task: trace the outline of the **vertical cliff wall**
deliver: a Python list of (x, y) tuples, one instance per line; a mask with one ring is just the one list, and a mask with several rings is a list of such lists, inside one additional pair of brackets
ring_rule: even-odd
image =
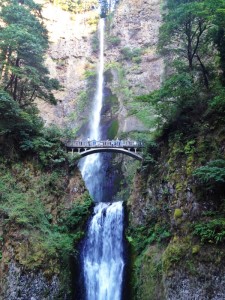
[[(105, 71), (105, 106), (102, 112), (106, 116), (106, 120), (117, 120), (119, 127), (119, 133), (147, 129), (143, 122), (132, 116), (132, 99), (136, 96), (159, 88), (163, 71), (163, 61), (156, 52), (159, 27), (161, 23), (160, 0), (134, 1), (124, 1), (118, 3), (114, 12), (110, 13), (107, 19), (105, 58), (106, 62)], [(42, 116), (47, 124), (54, 123), (72, 128), (79, 128), (87, 122), (86, 115), (94, 93), (96, 81), (95, 73), (97, 60), (97, 50), (98, 38), (96, 33), (98, 20), (97, 10), (88, 11), (78, 14), (72, 14), (50, 4), (44, 4), (43, 14), (48, 31), (51, 43), (46, 61), (52, 76), (57, 78), (62, 86), (62, 90), (55, 93), (58, 103), (55, 107), (41, 102), (37, 102)]]
[(88, 85), (86, 78), (86, 72), (95, 69), (96, 65), (96, 54), (92, 50), (92, 41), (94, 38), (98, 21), (98, 14), (96, 10), (88, 11), (78, 14), (73, 14), (64, 10), (57, 6), (48, 3), (43, 5), (43, 16), (45, 20), (46, 27), (49, 33), (50, 46), (46, 60), (46, 64), (50, 71), (51, 76), (58, 79), (62, 87), (61, 91), (56, 91), (55, 95), (58, 101), (58, 105), (54, 106), (38, 101), (38, 106), (41, 112), (41, 115), (47, 124), (55, 123), (61, 126), (67, 126), (74, 128), (78, 128), (86, 121), (85, 114), (85, 110), (89, 105), (89, 98), (87, 94)]
[(107, 61), (106, 68), (111, 74), (111, 80), (107, 84), (116, 96), (119, 102), (119, 108), (117, 113), (119, 124), (119, 132), (144, 131), (148, 129), (141, 120), (132, 115), (133, 108), (133, 101), (135, 96), (147, 93), (160, 87), (161, 80), (163, 73), (163, 60), (157, 53), (156, 49), (158, 40), (158, 34), (161, 21), (161, 13), (160, 9), (161, 5), (161, 0), (146, 0), (135, 1), (125, 0), (119, 2), (114, 13), (108, 18), (108, 22), (106, 58)]

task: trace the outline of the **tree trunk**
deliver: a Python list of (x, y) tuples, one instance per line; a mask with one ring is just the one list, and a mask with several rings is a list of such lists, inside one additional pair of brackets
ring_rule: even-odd
[(203, 77), (204, 81), (204, 86), (205, 84), (206, 89), (209, 89), (209, 85), (208, 72), (200, 58), (198, 54), (196, 54), (197, 60), (198, 60), (201, 67)]

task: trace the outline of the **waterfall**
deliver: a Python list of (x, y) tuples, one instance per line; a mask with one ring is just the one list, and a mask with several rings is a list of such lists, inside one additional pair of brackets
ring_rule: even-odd
[[(90, 222), (86, 239), (85, 239), (81, 257), (82, 261), (85, 293), (85, 300), (121, 300), (124, 263), (123, 252), (123, 206), (122, 202), (107, 203), (107, 199), (103, 199), (102, 185), (103, 180), (107, 180), (101, 173), (102, 162), (101, 154), (93, 154), (81, 160), (80, 166), (82, 175), (88, 189), (96, 204), (94, 210), (94, 214)], [(92, 114), (90, 120), (90, 125), (89, 136), (90, 140), (99, 140), (101, 137), (101, 130), (100, 126), (101, 116), (101, 111), (103, 103), (104, 71), (104, 35), (105, 19), (101, 18), (99, 22), (99, 44), (100, 48), (99, 55), (98, 80), (96, 94), (93, 103)]]
[(84, 248), (84, 273), (86, 292), (86, 300), (121, 300), (121, 288), (122, 284), (124, 263), (123, 260), (123, 215), (122, 202), (116, 202), (114, 203), (101, 203), (97, 204), (94, 210), (94, 215), (89, 226), (88, 236)]
[[(104, 78), (103, 74), (104, 70), (104, 35), (105, 19), (101, 18), (99, 22), (99, 44), (100, 48), (99, 55), (98, 81), (97, 86), (97, 91), (94, 99), (90, 121), (90, 126), (89, 139), (98, 141), (101, 137), (100, 128), (101, 112), (103, 101), (103, 88)], [(81, 161), (81, 172), (84, 179), (87, 187), (91, 195), (95, 200), (96, 202), (102, 200), (101, 184), (98, 183), (101, 181), (100, 175), (101, 163), (101, 158), (100, 154), (94, 154), (89, 156)]]

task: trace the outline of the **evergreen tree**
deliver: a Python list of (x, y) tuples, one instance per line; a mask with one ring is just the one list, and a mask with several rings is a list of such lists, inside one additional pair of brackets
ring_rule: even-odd
[(53, 89), (58, 89), (59, 87), (58, 81), (49, 78), (47, 69), (44, 65), (44, 59), (48, 44), (48, 39), (47, 32), (40, 19), (40, 6), (36, 5), (32, 0), (24, 1), (17, 1), (10, 0), (2, 2), (1, 8), (0, 17), (3, 24), (0, 28), (0, 58), (2, 63), (0, 73), (1, 86), (12, 96), (14, 100), (18, 102), (21, 107), (29, 105), (38, 97), (51, 102), (54, 103), (56, 102), (52, 92)]

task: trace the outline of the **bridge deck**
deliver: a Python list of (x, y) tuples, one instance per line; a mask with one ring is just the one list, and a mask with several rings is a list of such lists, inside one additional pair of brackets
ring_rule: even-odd
[(66, 143), (65, 144), (67, 148), (71, 149), (80, 148), (80, 149), (85, 148), (85, 149), (92, 148), (125, 148), (123, 149), (132, 148), (137, 148), (135, 149), (143, 148), (144, 146), (142, 142), (131, 141), (119, 140), (107, 140), (105, 141), (69, 141)]

